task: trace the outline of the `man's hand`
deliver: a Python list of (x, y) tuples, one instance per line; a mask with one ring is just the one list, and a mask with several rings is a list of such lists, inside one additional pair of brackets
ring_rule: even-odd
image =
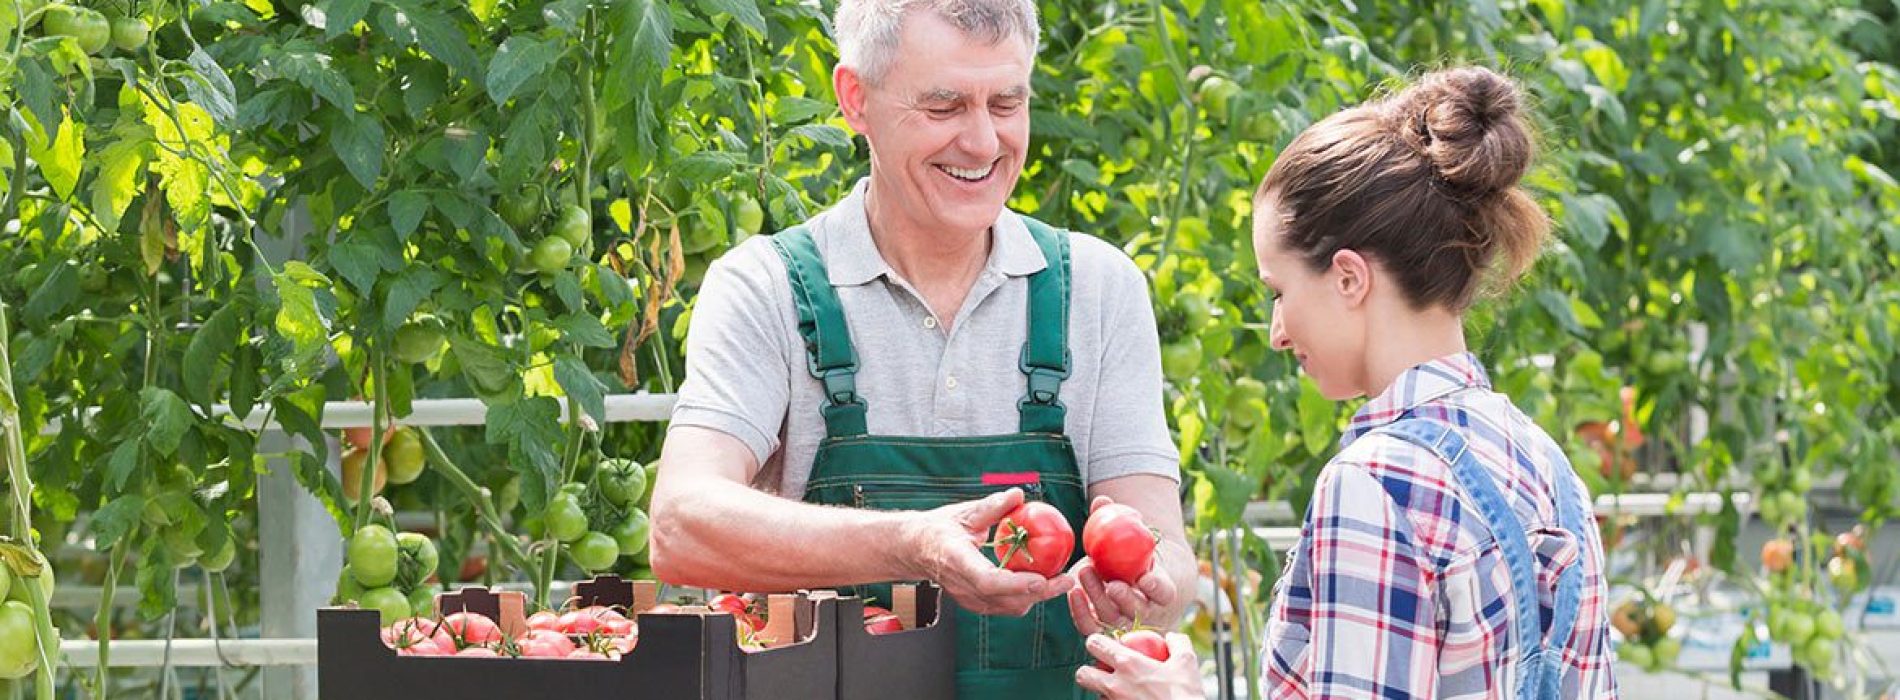
[[(1160, 565), (1160, 551), (1158, 547), (1154, 564), (1134, 585), (1120, 581), (1105, 581), (1086, 557), (1077, 563), (1070, 572), (1079, 584), (1069, 592), (1068, 600), (1072, 615), (1079, 630), (1085, 634), (1096, 634), (1107, 628), (1126, 628), (1138, 622), (1154, 621), (1156, 611), (1169, 610), (1177, 603), (1178, 591), (1174, 580)], [(1114, 501), (1105, 496), (1097, 496), (1091, 504), (1091, 514)]]
[(1036, 604), (1062, 594), (1074, 587), (1074, 579), (1066, 573), (1047, 580), (1038, 574), (1003, 569), (982, 554), (981, 547), (997, 523), (1025, 501), (1021, 489), (1011, 489), (979, 500), (958, 503), (919, 513), (911, 522), (905, 537), (917, 553), (916, 567), (922, 577), (935, 581), (965, 609), (977, 614), (1021, 616)]

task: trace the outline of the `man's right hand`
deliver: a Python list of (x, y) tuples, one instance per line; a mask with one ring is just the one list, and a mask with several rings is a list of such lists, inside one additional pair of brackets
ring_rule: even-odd
[(918, 513), (908, 529), (906, 538), (917, 558), (914, 563), (922, 577), (936, 582), (963, 608), (977, 614), (1019, 616), (1026, 614), (1035, 604), (1067, 592), (1075, 585), (1072, 576), (1066, 573), (1047, 579), (1037, 574), (1003, 569), (982, 554), (981, 548), (998, 522), (1024, 502), (1021, 489), (1010, 489), (981, 499), (953, 504)]

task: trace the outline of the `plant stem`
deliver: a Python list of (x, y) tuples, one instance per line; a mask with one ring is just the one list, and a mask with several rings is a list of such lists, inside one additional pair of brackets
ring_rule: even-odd
[(433, 463), (434, 471), (460, 492), (474, 505), (478, 522), (493, 538), (496, 544), (513, 564), (525, 571), (533, 568), (535, 562), (520, 546), (514, 535), (505, 528), (488, 495), (449, 458), (426, 427), (416, 426), (412, 428), (420, 438), (428, 458)]
[[(9, 343), (10, 333), (6, 305), (0, 302), (0, 432), (5, 450), (0, 459), (4, 460), (12, 499), (12, 530), (18, 541), (30, 551), (36, 560), (44, 564), (46, 559), (34, 541), (31, 520), (31, 497), (33, 485), (27, 465), (20, 423), (21, 419), (13, 383)], [(33, 612), (39, 644), (38, 670), (34, 674), (35, 695), (40, 700), (53, 700), (55, 691), (53, 676), (60, 656), (59, 639), (50, 619), (50, 604), (37, 581), (21, 581), (29, 606)], [(42, 569), (41, 575), (51, 577), (54, 573), (49, 567)], [(102, 643), (101, 652), (103, 662), (105, 649)]]
[(380, 344), (370, 344), (366, 346), (373, 386), (371, 439), (361, 475), (354, 516), (354, 529), (360, 529), (369, 523), (371, 501), (374, 496), (375, 475), (379, 466), (381, 448), (386, 427), (384, 419), (387, 408), (387, 375)]

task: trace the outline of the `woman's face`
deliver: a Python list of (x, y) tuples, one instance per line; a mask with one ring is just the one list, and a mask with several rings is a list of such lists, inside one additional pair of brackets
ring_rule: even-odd
[(1291, 352), (1325, 397), (1338, 402), (1365, 394), (1366, 334), (1363, 304), (1354, 304), (1338, 265), (1315, 272), (1301, 254), (1281, 248), (1285, 219), (1272, 197), (1257, 202), (1253, 238), (1261, 279), (1271, 293), (1271, 318), (1270, 342), (1274, 349)]

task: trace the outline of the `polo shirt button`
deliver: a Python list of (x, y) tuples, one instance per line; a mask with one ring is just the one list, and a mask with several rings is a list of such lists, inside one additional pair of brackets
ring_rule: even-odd
[(934, 316), (926, 316), (923, 320), (922, 324), (925, 329), (937, 329), (938, 323)]
[(958, 385), (957, 379), (953, 376), (947, 378), (946, 383), (946, 389), (955, 390)]

